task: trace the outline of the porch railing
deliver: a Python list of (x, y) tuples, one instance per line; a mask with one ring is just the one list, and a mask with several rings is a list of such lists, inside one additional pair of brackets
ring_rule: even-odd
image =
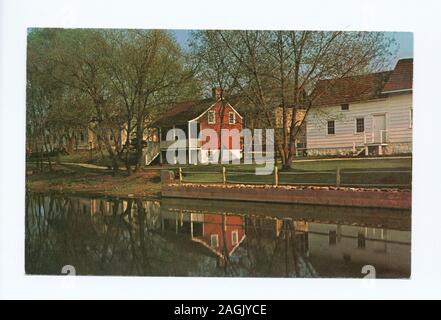
[[(380, 143), (382, 144), (387, 143), (388, 139), (388, 130), (386, 129), (384, 130), (380, 130), (379, 132), (379, 136), (380, 140), (378, 141), (376, 141), (375, 131), (372, 131), (371, 134), (364, 133), (364, 144), (369, 144)], [(369, 138), (370, 136), (370, 140)]]

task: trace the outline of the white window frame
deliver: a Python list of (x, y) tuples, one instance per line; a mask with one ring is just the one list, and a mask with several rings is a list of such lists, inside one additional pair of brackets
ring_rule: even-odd
[[(358, 134), (364, 134), (366, 130), (366, 121), (365, 117), (356, 117), (355, 120), (355, 133)], [(359, 119), (363, 119), (363, 131), (359, 132), (356, 130), (358, 129), (357, 126), (357, 120)]]
[(218, 234), (211, 234), (210, 237), (210, 245), (212, 248), (216, 248), (219, 247), (219, 238)]
[(235, 112), (229, 112), (229, 124), (231, 125), (236, 123), (236, 116)]
[[(238, 230), (233, 230), (235, 231), (232, 231), (231, 235), (231, 239), (232, 245), (234, 245), (238, 244), (239, 240), (238, 235)], [(235, 237), (237, 239), (234, 239), (234, 235)]]
[[(215, 111), (208, 111), (207, 116), (208, 125), (209, 124), (215, 124), (216, 122), (216, 115)], [(211, 114), (213, 118), (211, 122), (210, 119), (210, 118)]]
[[(326, 130), (326, 134), (329, 135), (335, 135), (336, 131), (336, 124), (335, 120), (328, 120), (327, 123)], [(333, 133), (329, 133), (329, 122), (333, 122), (334, 124), (334, 131)]]

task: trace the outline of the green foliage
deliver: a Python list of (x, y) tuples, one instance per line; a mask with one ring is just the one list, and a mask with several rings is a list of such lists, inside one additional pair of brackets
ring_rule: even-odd
[(142, 137), (148, 126), (170, 106), (179, 101), (200, 97), (198, 82), (194, 80), (192, 68), (179, 46), (169, 32), (158, 30), (39, 29), (31, 29), (28, 35), (27, 98), (27, 119), (29, 144), (37, 145), (52, 149), (55, 141), (60, 144), (64, 144), (73, 139), (78, 131), (88, 129), (95, 134), (99, 147), (105, 149), (116, 166), (119, 161), (123, 161), (129, 166), (130, 153), (134, 148), (140, 157), (145, 144), (142, 139), (136, 139), (137, 144), (130, 149), (130, 142), (137, 137)]

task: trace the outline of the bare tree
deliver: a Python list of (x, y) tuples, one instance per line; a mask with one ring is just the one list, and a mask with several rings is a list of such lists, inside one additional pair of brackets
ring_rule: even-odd
[(45, 72), (57, 82), (74, 91), (74, 95), (87, 97), (87, 105), (91, 111), (88, 123), (89, 128), (95, 132), (98, 139), (106, 149), (112, 162), (114, 173), (118, 170), (119, 145), (112, 140), (117, 140), (118, 132), (121, 128), (120, 114), (110, 83), (106, 77), (103, 58), (106, 48), (102, 33), (95, 30), (67, 30), (51, 29), (43, 31), (50, 34), (45, 37), (51, 39), (42, 53), (45, 59), (43, 64), (53, 66)]
[(384, 33), (372, 32), (279, 31), (243, 31), (203, 31), (198, 33), (199, 47), (202, 52), (217, 51), (221, 56), (218, 60), (220, 67), (213, 63), (204, 65), (210, 69), (217, 68), (219, 72), (227, 74), (234, 79), (234, 84), (242, 96), (248, 100), (253, 107), (251, 113), (260, 116), (262, 124), (269, 127), (275, 127), (274, 111), (276, 107), (282, 107), (282, 131), (276, 135), (276, 143), (284, 167), (289, 169), (296, 153), (296, 139), (305, 117), (298, 121), (299, 110), (306, 114), (319, 96), (311, 94), (317, 82), (322, 79), (336, 79), (378, 70), (384, 67), (390, 52), (393, 40), (385, 37)]
[(27, 146), (28, 150), (40, 154), (44, 153), (47, 155), (52, 154), (62, 149), (67, 145), (69, 150), (75, 137), (74, 132), (78, 130), (87, 127), (90, 115), (89, 109), (82, 93), (75, 92), (58, 81), (52, 75), (56, 66), (46, 56), (48, 48), (54, 40), (54, 36), (53, 32), (46, 30), (37, 30), (29, 34), (27, 57)]
[(111, 83), (123, 106), (126, 119), (127, 137), (124, 148), (129, 151), (132, 142), (130, 138), (134, 135), (133, 146), (136, 151), (136, 167), (139, 168), (142, 163), (144, 137), (150, 122), (160, 110), (164, 106), (175, 103), (185, 96), (185, 92), (191, 82), (192, 72), (185, 71), (183, 57), (179, 47), (167, 32), (158, 30), (131, 30), (123, 31), (113, 30), (106, 33), (106, 38), (109, 44), (109, 50), (106, 55), (106, 69)]
[[(27, 108), (31, 112), (44, 105), (37, 100), (37, 94), (43, 94), (48, 103), (44, 104), (46, 110), (50, 106), (51, 112), (43, 113), (48, 119), (39, 130), (46, 132), (45, 139), (51, 134), (68, 141), (72, 140), (74, 131), (81, 127), (86, 127), (95, 134), (99, 146), (104, 147), (111, 160), (114, 172), (118, 171), (120, 161), (125, 164), (127, 174), (131, 174), (131, 166), (135, 163), (138, 169), (142, 162), (144, 137), (150, 123), (159, 114), (161, 109), (176, 102), (184, 97), (193, 96), (198, 91), (192, 79), (193, 72), (185, 66), (184, 55), (175, 41), (168, 32), (156, 30), (107, 30), (81, 29), (71, 30), (49, 29), (39, 30), (34, 28), (29, 37), (36, 39), (29, 44), (30, 57), (28, 67), (29, 73), (28, 90), (33, 90), (29, 102), (33, 104), (33, 108)], [(28, 123), (44, 123), (35, 116), (29, 118)]]

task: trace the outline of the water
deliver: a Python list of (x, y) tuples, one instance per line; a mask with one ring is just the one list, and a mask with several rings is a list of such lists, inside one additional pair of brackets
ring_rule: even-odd
[(26, 226), (25, 261), (27, 274), (40, 274), (59, 275), (64, 265), (72, 265), (77, 275), (176, 276), (253, 277), (340, 277), (363, 278), (362, 269), (365, 265), (374, 265), (377, 278), (408, 278), (410, 274), (411, 250), (410, 213), (406, 211), (336, 207), (290, 205), (179, 199), (146, 200), (142, 199), (116, 199), (94, 198), (28, 193), (26, 197)]

